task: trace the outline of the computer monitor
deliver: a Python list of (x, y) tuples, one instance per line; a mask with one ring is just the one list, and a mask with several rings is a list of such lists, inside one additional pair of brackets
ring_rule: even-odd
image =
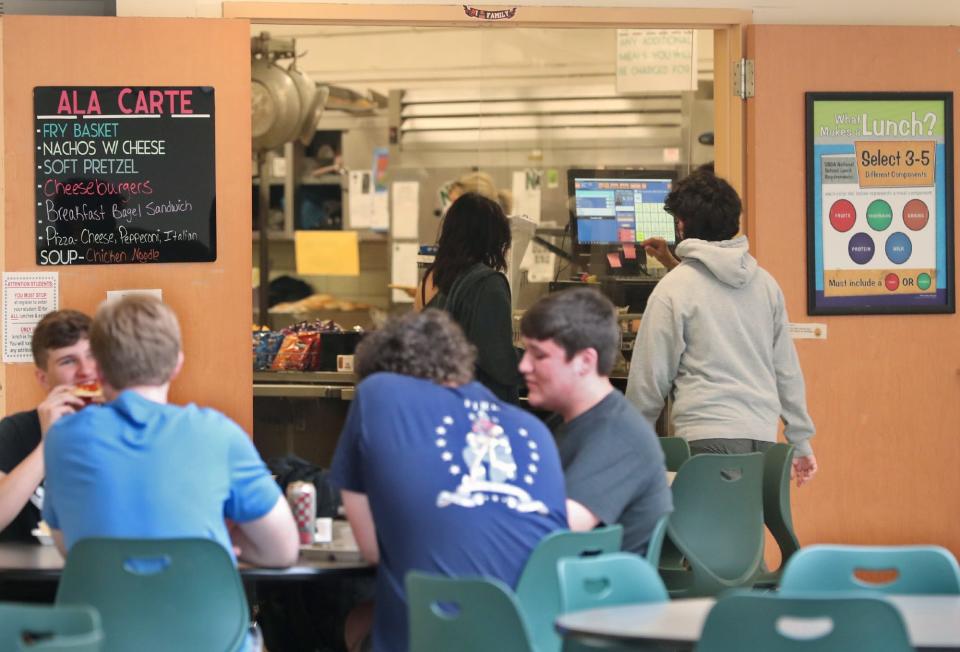
[(635, 245), (646, 238), (658, 236), (672, 246), (676, 241), (675, 219), (663, 209), (664, 201), (676, 178), (676, 172), (662, 170), (586, 169), (569, 169), (568, 174), (568, 189), (572, 235), (575, 251), (582, 254), (600, 251), (613, 253), (624, 251), (624, 245)]

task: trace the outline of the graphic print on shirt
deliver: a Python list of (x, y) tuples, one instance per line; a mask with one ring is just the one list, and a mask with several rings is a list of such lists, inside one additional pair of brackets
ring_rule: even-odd
[[(550, 511), (543, 502), (532, 498), (528, 491), (520, 486), (520, 481), (529, 487), (534, 484), (540, 456), (536, 442), (529, 438), (529, 432), (520, 426), (511, 440), (499, 420), (500, 407), (496, 403), (464, 399), (464, 411), (471, 427), (463, 436), (464, 445), (457, 460), (452, 439), (458, 436), (457, 429), (462, 428), (451, 415), (443, 416), (441, 424), (435, 428), (435, 441), (443, 461), (447, 464), (452, 479), (458, 479), (459, 483), (453, 491), (441, 491), (437, 497), (437, 506), (443, 508), (452, 505), (470, 508), (482, 506), (488, 502), (504, 504), (509, 508), (522, 513), (534, 512), (546, 514)], [(515, 444), (522, 444), (518, 453), (528, 457), (529, 461), (521, 471), (514, 455)], [(522, 472), (522, 480), (517, 480)]]

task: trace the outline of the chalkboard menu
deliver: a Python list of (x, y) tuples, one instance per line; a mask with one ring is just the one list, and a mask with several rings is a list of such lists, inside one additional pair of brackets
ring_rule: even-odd
[(36, 166), (36, 260), (38, 265), (58, 265), (203, 262), (216, 261), (216, 219), (214, 89), (210, 87), (133, 87), (34, 87)]

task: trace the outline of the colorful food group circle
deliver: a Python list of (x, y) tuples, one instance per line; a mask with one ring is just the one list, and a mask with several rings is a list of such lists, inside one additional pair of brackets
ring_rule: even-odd
[(877, 199), (870, 203), (867, 209), (866, 216), (868, 224), (874, 231), (883, 231), (889, 227), (893, 218), (893, 212), (889, 203), (882, 199)]
[(856, 219), (856, 210), (853, 204), (849, 200), (841, 199), (834, 202), (831, 207), (829, 213), (829, 220), (832, 227), (839, 232), (847, 232), (853, 227)]
[(853, 235), (850, 240), (848, 246), (848, 252), (851, 259), (854, 262), (861, 265), (868, 263), (872, 258), (875, 252), (875, 245), (873, 239), (866, 233), (860, 232)]
[(890, 261), (897, 265), (905, 263), (912, 254), (912, 243), (909, 237), (905, 234), (901, 232), (895, 232), (887, 240), (885, 244), (885, 252)]
[(911, 199), (905, 205), (902, 212), (902, 216), (904, 224), (907, 228), (913, 231), (917, 231), (921, 230), (927, 225), (929, 218), (929, 208), (921, 199)]

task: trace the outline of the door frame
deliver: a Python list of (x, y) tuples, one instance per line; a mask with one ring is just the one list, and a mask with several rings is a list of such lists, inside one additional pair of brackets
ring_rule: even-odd
[[(745, 198), (745, 102), (733, 93), (733, 69), (744, 55), (745, 28), (752, 22), (752, 11), (737, 9), (683, 9), (628, 7), (560, 7), (510, 6), (484, 7), (487, 11), (516, 10), (508, 20), (484, 20), (468, 16), (463, 5), (383, 4), (345, 4), (224, 1), (222, 5), (222, 17), (246, 19), (255, 24), (303, 24), (357, 26), (411, 26), (489, 28), (500, 29), (517, 27), (570, 28), (681, 28), (712, 29), (714, 33), (714, 71), (715, 135), (714, 158), (717, 172), (729, 180)], [(747, 234), (751, 231), (745, 206), (743, 229)]]

